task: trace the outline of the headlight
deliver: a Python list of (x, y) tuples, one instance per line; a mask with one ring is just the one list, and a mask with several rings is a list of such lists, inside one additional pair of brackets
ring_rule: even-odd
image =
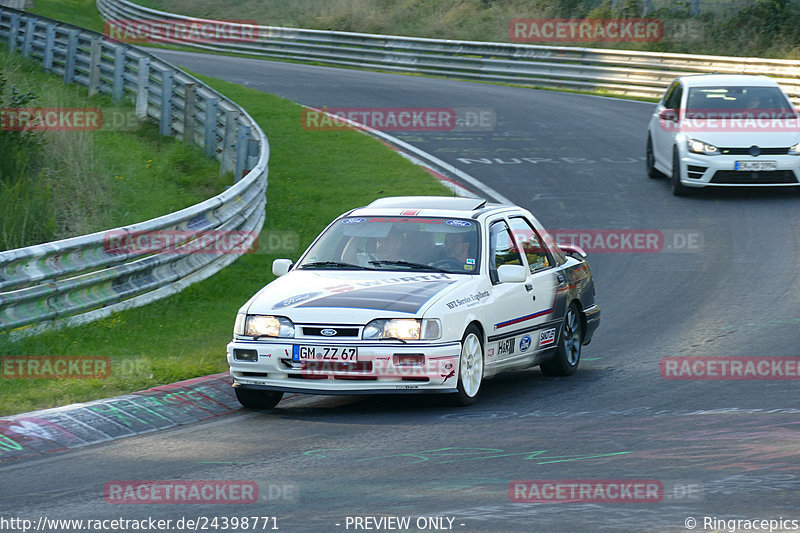
[(268, 315), (247, 315), (244, 324), (244, 330), (242, 334), (246, 336), (258, 337), (262, 336), (288, 338), (294, 338), (294, 325), (288, 318)]
[(378, 319), (372, 321), (365, 326), (361, 337), (366, 340), (383, 339), (418, 340), (434, 340), (441, 337), (441, 325), (439, 319)]
[(688, 149), (690, 152), (707, 155), (719, 155), (720, 153), (719, 149), (715, 146), (701, 141), (692, 139), (688, 139), (687, 142)]
[(800, 155), (800, 142), (798, 142), (798, 143), (790, 147), (788, 153), (790, 155)]

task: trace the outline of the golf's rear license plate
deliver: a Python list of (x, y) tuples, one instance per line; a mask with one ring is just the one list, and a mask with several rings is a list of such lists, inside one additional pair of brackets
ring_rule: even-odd
[(735, 161), (735, 170), (748, 171), (762, 171), (777, 170), (777, 161)]
[(329, 346), (312, 346), (294, 345), (293, 348), (292, 360), (296, 362), (307, 361), (328, 361), (351, 362), (357, 362), (357, 347)]

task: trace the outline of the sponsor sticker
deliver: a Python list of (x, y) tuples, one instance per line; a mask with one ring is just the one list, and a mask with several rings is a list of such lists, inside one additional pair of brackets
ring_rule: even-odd
[(505, 355), (509, 355), (514, 353), (516, 339), (514, 337), (502, 340), (498, 343), (498, 347), (497, 352), (498, 356)]
[(555, 340), (556, 328), (551, 328), (540, 332), (539, 339), (539, 347), (545, 347), (554, 344)]
[(460, 227), (468, 227), (472, 225), (472, 223), (468, 221), (462, 220), (448, 220), (447, 219), (446, 224), (453, 226)]
[(521, 338), (520, 343), (520, 351), (524, 352), (528, 350), (530, 347), (532, 343), (531, 337), (528, 335), (526, 335)]
[(286, 307), (293, 306), (315, 297), (321, 295), (323, 292), (310, 292), (288, 298), (284, 300), (273, 305), (273, 309), (278, 309)]

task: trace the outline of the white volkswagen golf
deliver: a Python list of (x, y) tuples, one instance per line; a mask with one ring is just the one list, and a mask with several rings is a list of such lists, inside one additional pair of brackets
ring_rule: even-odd
[(579, 366), (582, 345), (588, 344), (599, 323), (600, 312), (586, 255), (579, 247), (557, 246), (530, 212), (516, 206), (489, 204), (480, 199), (439, 197), (398, 197), (381, 199), (342, 215), (328, 226), (296, 263), (280, 258), (272, 264), (277, 279), (264, 287), (240, 309), (235, 322), (233, 340), (226, 349), (237, 398), (243, 406), (258, 409), (275, 407), (285, 392), (328, 394), (451, 393), (464, 405), (476, 401), (483, 380), (501, 371), (539, 366), (546, 375), (571, 375)]
[(673, 194), (686, 195), (693, 188), (714, 186), (719, 187), (798, 187), (800, 180), (800, 119), (791, 102), (775, 80), (764, 76), (740, 75), (692, 75), (677, 78), (669, 87), (654, 111), (649, 124), (646, 151), (647, 173), (653, 179), (665, 174), (670, 177)]

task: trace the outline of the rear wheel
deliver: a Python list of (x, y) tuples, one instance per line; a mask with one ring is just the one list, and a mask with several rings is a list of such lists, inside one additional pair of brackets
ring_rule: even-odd
[(573, 301), (568, 308), (562, 325), (560, 341), (557, 347), (556, 352), (552, 358), (540, 364), (541, 371), (548, 376), (568, 376), (574, 374), (578, 367), (580, 360), (583, 336), (582, 322), (577, 306)]
[(235, 392), (237, 399), (242, 406), (250, 409), (261, 410), (274, 408), (280, 401), (284, 393), (283, 392), (251, 389), (244, 389), (240, 387), (235, 387)]
[(470, 405), (475, 402), (479, 394), (483, 378), (484, 367), (482, 337), (477, 327), (470, 325), (465, 332), (462, 342), (462, 346), (459, 364), (459, 372), (457, 386), (457, 400), (460, 405)]
[(654, 155), (653, 150), (652, 139), (650, 135), (648, 135), (646, 151), (646, 167), (647, 173), (649, 178), (653, 179), (657, 179), (662, 177), (663, 175), (660, 171), (656, 169)]
[(680, 179), (681, 172), (680, 171), (680, 160), (677, 147), (673, 149), (672, 175), (671, 180), (673, 196), (684, 196), (690, 194), (690, 189), (681, 184)]

